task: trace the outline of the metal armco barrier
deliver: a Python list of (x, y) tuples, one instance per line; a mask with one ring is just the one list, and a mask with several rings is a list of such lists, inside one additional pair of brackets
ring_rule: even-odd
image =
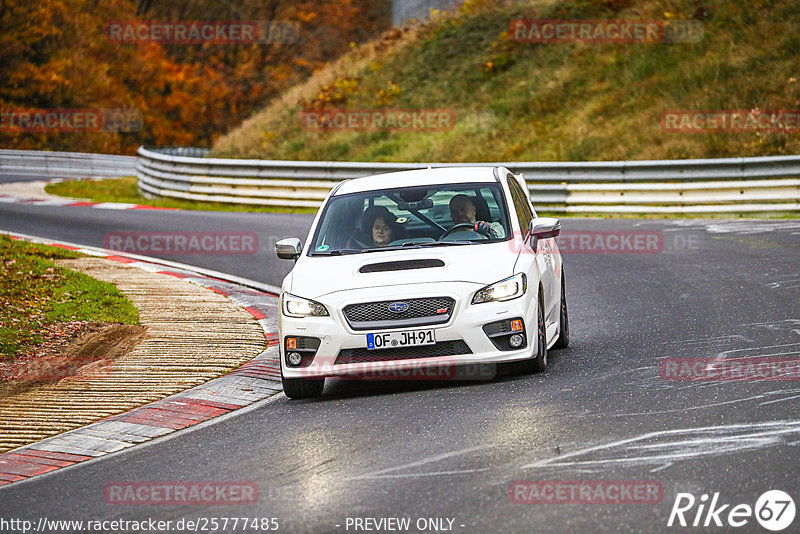
[(16, 174), (39, 175), (50, 177), (112, 177), (131, 176), (136, 174), (136, 157), (128, 156), (67, 152), (55, 152), (0, 149), (0, 173), (7, 174)]
[(331, 188), (341, 180), (374, 174), (431, 167), (486, 166), (503, 165), (515, 173), (522, 172), (529, 184), (534, 206), (540, 210), (576, 213), (723, 213), (800, 211), (800, 156), (651, 161), (605, 162), (517, 162), (495, 163), (385, 163), (285, 161), (207, 158), (202, 149), (149, 149), (142, 147), (138, 151), (137, 177), (140, 189), (147, 195), (195, 200), (291, 207), (318, 207)]
[[(500, 163), (514, 172), (523, 172), (529, 184), (535, 207), (542, 210), (572, 213), (722, 213), (800, 211), (800, 156), (613, 162), (546, 162)], [(31, 174), (52, 177), (116, 177), (137, 174), (140, 189), (149, 196), (244, 204), (293, 207), (318, 207), (330, 189), (341, 180), (381, 173), (435, 167), (456, 167), (468, 164), (438, 163), (385, 163), (282, 161), (205, 158), (206, 149), (182, 148), (153, 150), (142, 147), (138, 150), (139, 157), (83, 153), (11, 150), (0, 149), (0, 174)], [(494, 163), (477, 163), (468, 165), (490, 166)]]

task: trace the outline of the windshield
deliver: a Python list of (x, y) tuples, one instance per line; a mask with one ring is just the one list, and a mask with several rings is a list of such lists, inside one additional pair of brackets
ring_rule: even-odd
[(309, 255), (329, 255), (433, 246), (467, 245), (505, 240), (510, 235), (507, 212), (502, 190), (497, 183), (449, 184), (370, 191), (331, 198), (323, 212), (309, 250)]

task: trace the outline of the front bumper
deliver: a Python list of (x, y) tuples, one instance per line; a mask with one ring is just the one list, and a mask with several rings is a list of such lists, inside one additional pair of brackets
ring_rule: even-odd
[[(282, 373), (285, 378), (309, 378), (388, 375), (395, 371), (398, 377), (415, 375), (412, 371), (428, 369), (451, 369), (472, 364), (494, 364), (522, 360), (530, 357), (536, 350), (537, 337), (536, 333), (537, 301), (535, 292), (530, 289), (521, 297), (511, 301), (471, 304), (472, 294), (483, 286), (464, 282), (448, 284), (420, 284), (400, 294), (400, 288), (391, 293), (383, 293), (376, 299), (375, 290), (354, 290), (330, 295), (316, 300), (327, 307), (330, 317), (291, 318), (281, 314), (279, 321)], [(449, 296), (455, 300), (453, 312), (446, 323), (408, 328), (385, 328), (371, 331), (353, 330), (349, 325), (342, 310), (350, 304), (382, 300), (398, 300)], [(403, 359), (341, 363), (344, 358), (337, 359), (341, 354), (357, 352), (362, 355), (375, 353), (363, 350), (367, 345), (366, 334), (372, 332), (392, 332), (433, 328), (437, 344), (413, 348), (384, 349), (384, 355), (391, 351), (405, 351)], [(525, 343), (519, 350), (500, 350), (483, 329), (486, 324), (513, 318), (523, 319)], [(304, 358), (302, 366), (292, 366), (287, 363), (286, 339), (292, 337), (319, 338), (319, 347), (311, 360)], [(458, 353), (444, 356), (430, 355), (450, 347), (461, 347), (465, 343), (469, 353)], [(418, 350), (421, 357), (409, 356), (409, 351)], [(443, 372), (442, 377), (453, 373)]]

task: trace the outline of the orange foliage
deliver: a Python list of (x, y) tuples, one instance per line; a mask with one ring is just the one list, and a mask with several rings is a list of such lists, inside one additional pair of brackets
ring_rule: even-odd
[[(138, 145), (180, 145), (209, 146), (216, 136), (233, 127), (287, 88), (309, 76), (314, 69), (346, 51), (350, 42), (364, 41), (389, 25), (390, 0), (298, 0), (244, 0), (232, 3), (209, 0), (173, 0), (169, 2), (76, 0), (0, 0), (0, 111), (67, 109), (127, 109), (142, 114), (141, 129), (131, 132), (79, 131), (18, 131), (0, 124), (0, 147), (122, 153), (133, 153)], [(110, 21), (189, 21), (296, 21), (299, 25), (299, 40), (286, 44), (121, 44), (110, 40), (103, 30)]]

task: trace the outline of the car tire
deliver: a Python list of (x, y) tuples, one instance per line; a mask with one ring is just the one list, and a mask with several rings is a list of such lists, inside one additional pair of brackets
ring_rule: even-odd
[(546, 326), (544, 312), (544, 307), (543, 292), (540, 285), (539, 292), (537, 322), (537, 351), (531, 355), (529, 359), (524, 361), (522, 365), (523, 372), (528, 373), (539, 373), (545, 370), (548, 362), (547, 349)]
[(552, 348), (557, 349), (566, 348), (569, 344), (569, 321), (566, 297), (565, 294), (565, 277), (563, 268), (562, 266), (561, 281), (561, 293), (560, 316), (559, 318), (560, 322), (560, 332), (558, 337)]
[(286, 396), (292, 399), (301, 399), (319, 397), (323, 393), (325, 379), (286, 378), (282, 376), (282, 380), (283, 390)]

